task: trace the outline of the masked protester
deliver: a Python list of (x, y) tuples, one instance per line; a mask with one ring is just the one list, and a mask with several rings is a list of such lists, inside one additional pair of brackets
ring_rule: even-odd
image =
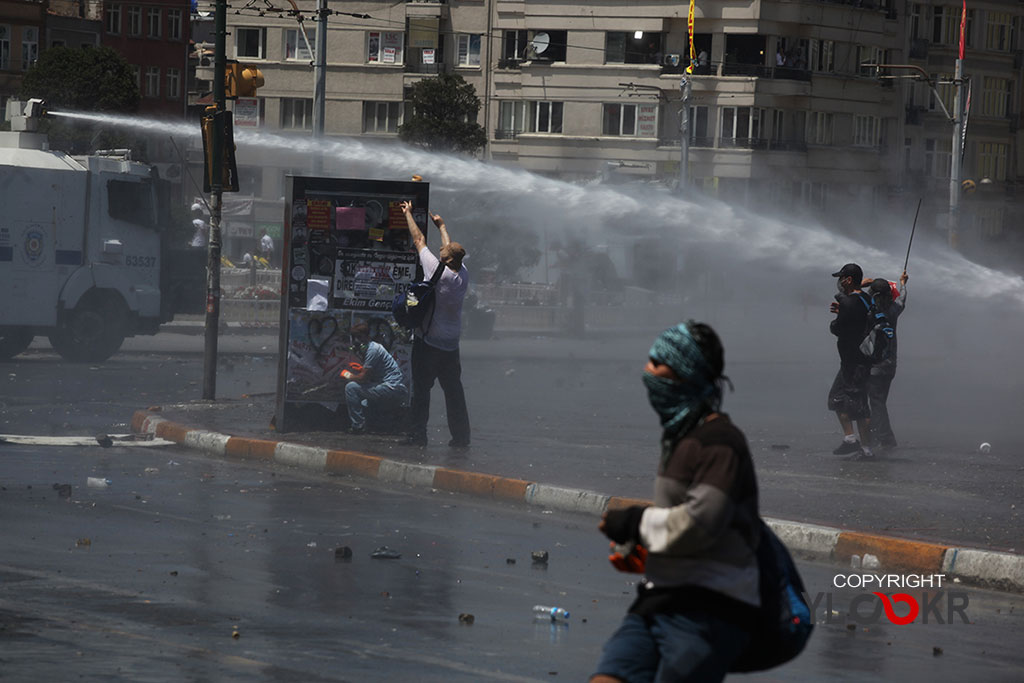
[(642, 377), (651, 403), (663, 427), (653, 506), (636, 506), (606, 512), (598, 528), (619, 547), (645, 549), (645, 575), (636, 598), (621, 625), (606, 644), (592, 683), (660, 681), (721, 681), (751, 639), (747, 625), (753, 623), (760, 600), (756, 548), (760, 539), (757, 482), (746, 438), (721, 409), (724, 353), (717, 334), (706, 324), (689, 321), (665, 331), (654, 342)]
[(387, 405), (401, 405), (406, 399), (408, 391), (404, 383), (404, 376), (398, 364), (388, 351), (379, 343), (370, 340), (369, 328), (366, 323), (358, 323), (352, 327), (351, 333), (353, 344), (353, 351), (362, 361), (360, 368), (346, 370), (348, 382), (345, 386), (345, 395), (350, 423), (349, 432), (357, 434), (363, 433), (366, 429), (367, 410), (379, 409)]

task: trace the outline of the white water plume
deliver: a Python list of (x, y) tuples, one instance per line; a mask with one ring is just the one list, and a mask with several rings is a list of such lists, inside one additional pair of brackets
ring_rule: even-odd
[[(901, 271), (903, 252), (891, 249), (880, 249), (834, 233), (819, 225), (805, 225), (753, 213), (721, 201), (707, 198), (691, 199), (618, 185), (572, 183), (548, 178), (520, 169), (394, 144), (356, 138), (329, 138), (317, 139), (235, 128), (234, 137), (242, 164), (246, 148), (287, 152), (358, 166), (380, 178), (422, 175), (436, 192), (485, 198), (497, 197), (518, 214), (545, 215), (553, 224), (636, 234), (646, 228), (667, 227), (684, 231), (688, 241), (716, 245), (726, 258), (721, 265), (729, 274), (742, 263), (754, 262), (781, 273), (830, 273), (846, 262), (861, 262), (868, 274), (885, 273), (892, 279)], [(1008, 297), (1024, 305), (1024, 278), (979, 265), (950, 250), (921, 242), (912, 257), (914, 279), (925, 286), (979, 298)], [(54, 115), (111, 126), (180, 137), (198, 137), (197, 125), (131, 116), (62, 112), (50, 112)]]

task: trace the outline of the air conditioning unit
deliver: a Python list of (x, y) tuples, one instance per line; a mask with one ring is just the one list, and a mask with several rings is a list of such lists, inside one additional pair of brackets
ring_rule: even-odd
[(666, 66), (677, 67), (680, 63), (681, 55), (677, 53), (671, 53), (669, 54), (665, 54), (663, 60), (663, 64)]

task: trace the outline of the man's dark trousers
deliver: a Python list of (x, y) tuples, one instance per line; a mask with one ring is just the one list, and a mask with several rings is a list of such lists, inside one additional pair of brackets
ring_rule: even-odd
[(470, 438), (470, 426), (464, 391), (461, 381), (461, 367), (459, 350), (447, 351), (431, 346), (418, 337), (414, 341), (411, 361), (413, 386), (411, 412), (412, 427), (410, 431), (410, 437), (425, 440), (429, 415), (430, 393), (436, 378), (444, 392), (448, 424), (453, 444), (468, 445)]

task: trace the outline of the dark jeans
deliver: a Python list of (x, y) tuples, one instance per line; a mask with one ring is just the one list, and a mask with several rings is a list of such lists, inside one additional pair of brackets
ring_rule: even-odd
[(426, 344), (421, 338), (416, 338), (413, 345), (411, 362), (412, 368), (411, 437), (425, 438), (429, 415), (430, 393), (436, 378), (444, 392), (448, 425), (453, 442), (468, 444), (470, 440), (470, 426), (464, 391), (461, 381), (461, 367), (459, 351), (445, 351)]
[(847, 416), (852, 420), (861, 420), (870, 417), (867, 392), (867, 385), (869, 376), (870, 366), (859, 364), (842, 364), (830, 389), (828, 397), (828, 409)]
[(867, 393), (870, 406), (870, 426), (876, 441), (884, 445), (890, 445), (895, 444), (895, 437), (891, 425), (886, 403), (894, 376), (893, 374), (883, 374), (877, 375), (871, 374), (867, 383)]

